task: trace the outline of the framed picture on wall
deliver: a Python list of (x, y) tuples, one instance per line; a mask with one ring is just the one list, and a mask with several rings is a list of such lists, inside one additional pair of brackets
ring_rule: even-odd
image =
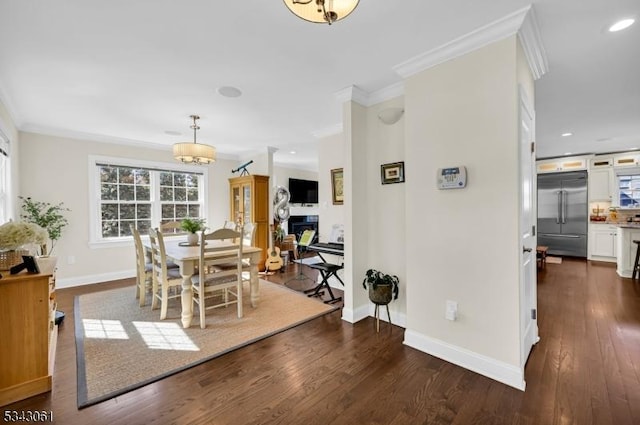
[(344, 200), (343, 172), (342, 168), (331, 170), (332, 195), (333, 205), (342, 205)]
[(386, 184), (401, 183), (405, 181), (404, 170), (404, 162), (394, 162), (396, 163), (382, 164), (381, 167), (381, 178), (382, 184)]

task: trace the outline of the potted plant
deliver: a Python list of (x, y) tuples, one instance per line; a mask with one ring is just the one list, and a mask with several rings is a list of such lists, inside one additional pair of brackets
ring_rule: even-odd
[(198, 236), (196, 232), (205, 230), (206, 226), (204, 224), (205, 220), (200, 218), (185, 218), (181, 220), (181, 229), (188, 232), (187, 238), (187, 242), (191, 245), (196, 245), (198, 242)]
[(27, 222), (36, 224), (47, 231), (48, 237), (51, 241), (51, 249), (48, 249), (48, 245), (46, 239), (40, 246), (40, 254), (45, 257), (52, 252), (58, 239), (61, 237), (63, 228), (68, 225), (68, 221), (62, 213), (66, 211), (71, 211), (68, 208), (64, 207), (62, 202), (56, 204), (52, 204), (48, 202), (34, 201), (29, 197), (25, 198), (21, 196), (19, 198), (23, 201), (21, 218)]
[(364, 289), (367, 289), (367, 285), (368, 283), (369, 298), (374, 304), (381, 305), (386, 305), (394, 299), (398, 299), (399, 289), (399, 278), (395, 275), (390, 275), (374, 269), (368, 269), (362, 284)]

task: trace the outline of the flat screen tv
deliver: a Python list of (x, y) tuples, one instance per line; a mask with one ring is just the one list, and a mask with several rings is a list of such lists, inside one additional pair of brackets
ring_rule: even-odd
[(299, 179), (289, 178), (289, 186), (290, 198), (289, 202), (293, 204), (314, 204), (318, 203), (318, 182), (314, 181)]

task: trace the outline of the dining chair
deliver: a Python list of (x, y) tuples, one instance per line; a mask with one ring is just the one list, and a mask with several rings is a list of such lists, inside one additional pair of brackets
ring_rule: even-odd
[(171, 268), (167, 267), (167, 260), (163, 235), (159, 230), (151, 228), (149, 232), (150, 243), (152, 254), (152, 274), (153, 278), (152, 289), (153, 298), (152, 299), (152, 310), (157, 308), (157, 302), (160, 301), (161, 305), (161, 310), (160, 319), (163, 320), (166, 318), (169, 299), (180, 297), (182, 282), (182, 277), (179, 272), (179, 268)]
[(256, 227), (257, 227), (256, 223), (246, 223), (242, 228), (242, 235), (243, 245), (246, 246), (254, 246), (255, 237), (256, 231)]
[(139, 306), (141, 307), (146, 304), (146, 292), (152, 289), (153, 276), (152, 273), (152, 265), (142, 243), (141, 236), (138, 230), (134, 226), (130, 226), (130, 228), (134, 241), (136, 256), (136, 298), (139, 299)]
[(201, 328), (205, 329), (205, 310), (236, 304), (238, 318), (243, 318), (242, 299), (242, 273), (243, 269), (242, 256), (242, 233), (234, 230), (221, 228), (208, 234), (201, 232), (199, 267), (198, 274), (192, 276), (193, 300), (194, 304), (198, 304)]
[(181, 221), (168, 221), (160, 224), (159, 229), (162, 234), (169, 234), (184, 233), (184, 232), (181, 227)]
[(223, 228), (228, 229), (237, 230), (237, 223), (233, 222), (235, 221), (225, 220), (223, 227)]

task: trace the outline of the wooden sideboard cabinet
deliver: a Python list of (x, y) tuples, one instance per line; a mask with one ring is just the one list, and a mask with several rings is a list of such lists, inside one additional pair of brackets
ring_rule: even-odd
[(264, 270), (266, 258), (266, 253), (269, 246), (269, 224), (270, 220), (269, 213), (269, 176), (249, 175), (229, 179), (230, 189), (230, 193), (231, 219), (237, 223), (256, 223), (256, 231), (254, 244), (263, 250), (261, 255), (260, 266), (260, 270)]
[(29, 273), (25, 270), (15, 275), (10, 275), (9, 271), (2, 271), (0, 281), (0, 407), (51, 390), (57, 335), (57, 327), (55, 323), (56, 302), (55, 297), (55, 258), (51, 257), (37, 260), (41, 272), (36, 274)]

